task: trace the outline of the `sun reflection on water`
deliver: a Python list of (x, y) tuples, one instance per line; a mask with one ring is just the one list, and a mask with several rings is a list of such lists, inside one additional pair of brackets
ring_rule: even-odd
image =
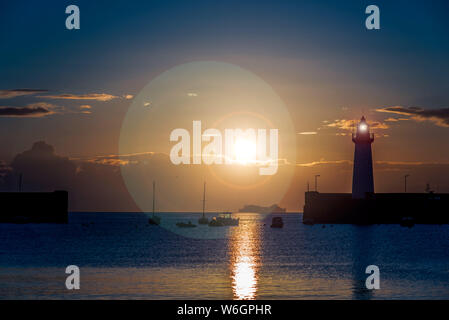
[(231, 268), (232, 286), (234, 299), (243, 300), (251, 300), (256, 298), (257, 294), (259, 277), (258, 272), (260, 264), (259, 252), (260, 246), (260, 237), (257, 223), (252, 222), (246, 222), (245, 219), (240, 219), (240, 226), (234, 229), (230, 240), (231, 242)]

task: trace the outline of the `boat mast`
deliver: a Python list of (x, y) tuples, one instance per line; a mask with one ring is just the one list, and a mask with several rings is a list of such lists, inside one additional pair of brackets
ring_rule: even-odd
[(153, 213), (153, 217), (154, 217), (155, 211), (155, 181), (153, 181), (153, 205), (152, 209)]
[(206, 200), (205, 198), (206, 186), (206, 182), (204, 182), (203, 197), (202, 203), (203, 202), (202, 215), (203, 219), (205, 216), (205, 204)]

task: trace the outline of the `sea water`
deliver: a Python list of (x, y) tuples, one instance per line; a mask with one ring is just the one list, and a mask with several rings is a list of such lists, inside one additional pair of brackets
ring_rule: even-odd
[[(346, 225), (303, 225), (301, 214), (283, 214), (284, 229), (270, 228), (271, 216), (239, 213), (240, 225), (236, 227), (220, 227), (217, 237), (210, 236), (212, 227), (199, 226), (194, 230), (177, 230), (148, 224), (148, 215), (143, 213), (69, 213), (69, 224), (0, 224), (0, 299), (311, 299), (449, 299), (449, 225), (417, 225), (409, 229), (398, 225), (374, 225), (368, 226)], [(163, 222), (174, 225), (178, 221), (191, 221), (196, 224), (200, 213), (160, 213)], [(80, 290), (67, 290), (65, 269), (69, 264), (80, 267)], [(366, 290), (365, 281), (368, 276), (365, 272), (368, 265), (377, 265), (380, 271), (380, 290)], [(210, 234), (203, 238), (197, 234)]]

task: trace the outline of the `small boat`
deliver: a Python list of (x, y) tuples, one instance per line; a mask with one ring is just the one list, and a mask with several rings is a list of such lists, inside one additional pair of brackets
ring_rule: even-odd
[(159, 217), (155, 215), (154, 215), (148, 219), (148, 223), (152, 225), (160, 225), (161, 220), (160, 217)]
[(273, 217), (272, 220), (271, 228), (283, 228), (284, 223), (283, 222), (282, 217)]
[(239, 218), (232, 218), (232, 213), (230, 212), (225, 212), (216, 217), (214, 217), (209, 224), (209, 226), (238, 226), (239, 224)]
[(189, 223), (180, 222), (175, 224), (179, 227), (182, 228), (191, 228), (196, 227), (196, 225), (191, 223), (191, 221), (187, 222)]
[(153, 207), (152, 218), (151, 216), (148, 220), (148, 223), (151, 225), (160, 225), (161, 221), (161, 219), (159, 216), (155, 215), (155, 181), (153, 181)]
[(200, 224), (204, 224), (203, 225), (209, 224), (209, 222), (208, 218), (205, 217), (205, 201), (206, 203), (205, 197), (206, 187), (206, 183), (204, 183), (203, 196), (203, 201), (202, 199), (203, 205), (202, 217), (198, 220), (199, 225)]
[(208, 225), (211, 227), (220, 227), (225, 225), (220, 221), (218, 221), (216, 217), (213, 217), (211, 221), (210, 221)]

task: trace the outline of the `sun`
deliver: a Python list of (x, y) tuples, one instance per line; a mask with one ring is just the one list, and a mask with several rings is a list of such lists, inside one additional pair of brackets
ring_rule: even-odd
[(237, 138), (234, 144), (235, 161), (240, 164), (248, 164), (254, 162), (256, 159), (256, 142), (251, 140), (242, 138)]

